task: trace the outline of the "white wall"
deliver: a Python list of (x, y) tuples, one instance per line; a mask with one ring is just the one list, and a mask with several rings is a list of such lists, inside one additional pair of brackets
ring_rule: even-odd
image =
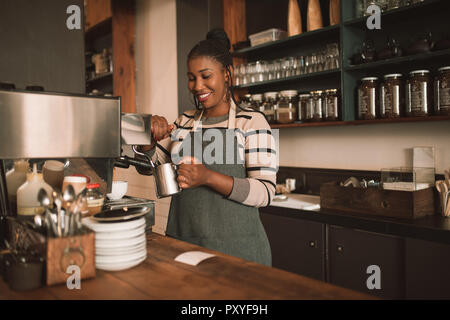
[(440, 122), (404, 123), (355, 126), (329, 127), (316, 127), (281, 129), (279, 133), (280, 137), (280, 166), (340, 169), (371, 170), (375, 171), (386, 168), (412, 165), (412, 156), (410, 149), (416, 146), (434, 146), (437, 173), (443, 173), (444, 169), (450, 168), (450, 120)]
[[(173, 122), (178, 115), (177, 78), (176, 19), (176, 0), (136, 0), (136, 35), (135, 39), (136, 79), (136, 93), (137, 113), (143, 113), (156, 114), (167, 118), (169, 122)], [(115, 180), (125, 180), (129, 182), (128, 195), (156, 200), (153, 177), (139, 175), (134, 168), (126, 169), (115, 168)], [(170, 198), (156, 201), (154, 232), (164, 234), (166, 227)]]

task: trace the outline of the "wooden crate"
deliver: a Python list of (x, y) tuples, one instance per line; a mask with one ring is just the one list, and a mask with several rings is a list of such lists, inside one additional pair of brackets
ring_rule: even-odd
[(344, 187), (340, 186), (338, 182), (323, 183), (320, 189), (320, 204), (322, 209), (330, 209), (364, 215), (382, 216), (409, 219), (416, 219), (430, 215), (434, 215), (436, 211), (434, 201), (435, 197), (433, 188), (416, 191), (402, 191), (384, 190), (376, 188), (362, 188)]
[(86, 279), (96, 277), (95, 260), (95, 233), (91, 230), (87, 228), (86, 233), (77, 236), (57, 238), (48, 238), (47, 243), (46, 284), (49, 285), (65, 283), (72, 274), (67, 272), (68, 267), (71, 265), (77, 265), (80, 269), (80, 279)]

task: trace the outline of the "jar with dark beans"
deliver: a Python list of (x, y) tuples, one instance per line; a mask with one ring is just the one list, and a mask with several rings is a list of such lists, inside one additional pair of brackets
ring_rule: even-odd
[(450, 115), (450, 66), (442, 67), (442, 68), (438, 69), (438, 74), (435, 80), (435, 115)]
[(312, 117), (311, 121), (316, 122), (322, 121), (323, 119), (323, 114), (324, 102), (323, 91), (319, 90), (317, 91), (312, 91), (311, 94), (311, 99), (310, 99), (312, 107)]
[(261, 94), (253, 94), (251, 97), (252, 101), (251, 104), (251, 108), (258, 111), (264, 112), (263, 97), (263, 95)]
[(384, 76), (384, 81), (380, 87), (380, 118), (397, 118), (401, 116), (403, 112), (404, 108), (404, 87), (402, 78), (402, 74), (390, 74)]
[(431, 81), (430, 74), (429, 70), (418, 70), (411, 72), (406, 84), (406, 115), (414, 117), (428, 116), (430, 113), (432, 101), (431, 98)]
[(367, 77), (362, 79), (361, 78), (361, 83), (358, 89), (358, 118), (361, 120), (369, 120), (377, 118), (378, 100), (378, 77)]
[[(310, 96), (312, 95), (308, 94), (301, 94), (299, 95), (298, 114), (298, 120), (301, 121), (307, 121), (307, 116), (309, 104)], [(312, 119), (312, 112), (310, 112), (311, 116)]]
[(325, 111), (324, 117), (326, 121), (337, 121), (339, 118), (339, 97), (338, 90), (336, 89), (329, 89), (325, 91), (324, 107), (324, 111)]
[(275, 123), (275, 111), (277, 107), (278, 92), (267, 92), (265, 93), (264, 94), (264, 101), (263, 108), (266, 119), (270, 124)]

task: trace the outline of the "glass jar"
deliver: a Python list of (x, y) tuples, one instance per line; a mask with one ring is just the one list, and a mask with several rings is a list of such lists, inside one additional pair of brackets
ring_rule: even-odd
[(367, 77), (362, 79), (360, 85), (358, 89), (358, 118), (361, 120), (369, 120), (377, 118), (378, 100), (378, 87), (377, 83), (378, 79), (377, 77)]
[(264, 111), (263, 111), (267, 121), (271, 124), (271, 123), (275, 123), (275, 111), (277, 107), (278, 92), (267, 92), (265, 93), (264, 94), (264, 102), (263, 107)]
[(292, 123), (297, 120), (298, 98), (298, 92), (295, 90), (286, 90), (280, 92), (280, 97), (277, 105), (277, 109), (275, 111), (275, 118), (276, 122), (281, 124)]
[(263, 95), (261, 94), (254, 94), (250, 96), (252, 101), (251, 104), (251, 108), (258, 111), (264, 112), (263, 97)]
[(428, 116), (430, 112), (431, 104), (431, 87), (430, 70), (417, 70), (411, 72), (408, 80), (406, 86), (406, 115), (414, 117)]
[(450, 115), (450, 66), (442, 67), (442, 68), (438, 69), (438, 74), (435, 80), (435, 115)]
[(325, 91), (324, 107), (324, 111), (325, 111), (324, 117), (326, 121), (337, 121), (339, 118), (339, 97), (338, 90), (336, 89), (329, 89)]
[(380, 117), (385, 118), (396, 118), (400, 117), (403, 112), (404, 108), (404, 94), (403, 85), (402, 74), (390, 74), (384, 76), (384, 81), (380, 87)]
[[(308, 108), (310, 104), (310, 94), (301, 94), (299, 95), (298, 114), (298, 120), (301, 121), (307, 121), (307, 118)], [(312, 118), (312, 112), (310, 112), (311, 116), (311, 120)]]
[(247, 94), (243, 97), (245, 98), (242, 98), (240, 102), (240, 106), (245, 109), (246, 108), (251, 108), (252, 104), (251, 94)]
[(322, 121), (323, 119), (323, 104), (324, 106), (323, 97), (323, 91), (318, 90), (320, 91), (312, 91), (311, 94), (310, 102), (312, 110), (312, 116), (311, 121), (315, 122)]
[(100, 184), (96, 183), (98, 184), (88, 184), (86, 187), (86, 196), (88, 208), (88, 215), (92, 215), (97, 213), (100, 212), (103, 206), (104, 202), (104, 197), (99, 188), (100, 188)]

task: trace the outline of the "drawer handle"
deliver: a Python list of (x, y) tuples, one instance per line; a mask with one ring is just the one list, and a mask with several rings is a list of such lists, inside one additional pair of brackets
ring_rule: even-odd
[(316, 241), (310, 241), (309, 244), (310, 247), (315, 248), (316, 246)]
[(337, 251), (340, 253), (342, 253), (344, 249), (343, 246), (339, 245), (337, 247)]

